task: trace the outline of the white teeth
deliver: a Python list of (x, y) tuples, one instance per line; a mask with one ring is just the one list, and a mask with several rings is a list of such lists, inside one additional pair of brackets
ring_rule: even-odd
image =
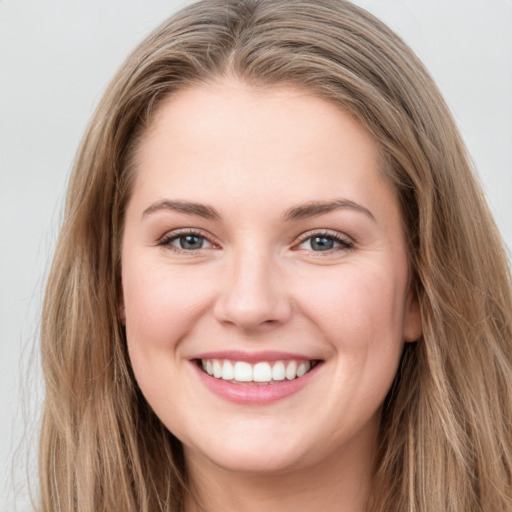
[(234, 380), (241, 382), (249, 382), (253, 380), (253, 373), (251, 364), (241, 361), (235, 362), (234, 371)]
[(244, 361), (236, 361), (213, 359), (205, 359), (201, 361), (201, 366), (206, 373), (213, 377), (227, 381), (269, 383), (273, 381), (293, 380), (306, 374), (312, 367), (311, 361), (299, 361), (295, 360), (271, 362), (262, 361), (253, 365)]
[(297, 377), (301, 377), (302, 376), (309, 371), (310, 367), (311, 367), (309, 362), (299, 364), (297, 370)]
[(291, 361), (287, 364), (285, 373), (286, 377), (288, 380), (292, 380), (296, 378), (297, 372), (297, 364), (295, 361)]
[(222, 367), (221, 362), (220, 362), (217, 360), (213, 360), (212, 366), (213, 370), (213, 376), (216, 378), (220, 378), (222, 375)]
[(256, 382), (270, 382), (272, 379), (272, 370), (269, 363), (265, 362), (260, 362), (255, 365), (253, 369), (253, 380)]
[(223, 364), (222, 371), (222, 379), (225, 380), (233, 380), (234, 378), (234, 369), (233, 365), (230, 361), (226, 360), (225, 360)]
[(279, 361), (274, 364), (274, 365), (272, 369), (272, 380), (276, 381), (280, 381), (284, 380), (286, 375), (285, 370), (285, 366), (283, 362)]

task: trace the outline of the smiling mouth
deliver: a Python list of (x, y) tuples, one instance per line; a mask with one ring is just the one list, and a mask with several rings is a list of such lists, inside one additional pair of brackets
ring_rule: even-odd
[(309, 372), (322, 361), (317, 360), (298, 360), (294, 359), (283, 361), (276, 361), (268, 362), (262, 361), (254, 364), (244, 361), (236, 361), (224, 359), (197, 359), (197, 364), (205, 373), (217, 379), (237, 384), (262, 385), (276, 384), (286, 381), (292, 381), (301, 378)]

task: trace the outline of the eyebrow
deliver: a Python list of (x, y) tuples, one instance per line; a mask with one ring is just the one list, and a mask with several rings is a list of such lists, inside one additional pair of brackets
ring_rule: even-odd
[(194, 215), (207, 219), (216, 220), (220, 218), (219, 212), (213, 207), (197, 203), (185, 201), (164, 199), (153, 204), (143, 211), (142, 217), (163, 210), (167, 210)]
[[(287, 210), (283, 215), (284, 221), (291, 221), (323, 215), (339, 209), (352, 209), (364, 214), (374, 221), (376, 220), (372, 213), (366, 208), (359, 204), (349, 200), (343, 199), (337, 199), (330, 201), (313, 201), (300, 205), (295, 206)], [(216, 209), (211, 206), (188, 201), (164, 199), (153, 204), (144, 210), (142, 217), (159, 211), (166, 210), (198, 216), (210, 220), (217, 220), (221, 218), (220, 214)]]
[(335, 200), (323, 202), (316, 201), (309, 202), (305, 204), (296, 206), (291, 208), (284, 213), (283, 217), (285, 221), (291, 221), (323, 215), (339, 209), (352, 209), (362, 213), (369, 217), (372, 221), (377, 221), (373, 215), (368, 209), (361, 205), (352, 201), (344, 199), (337, 199)]

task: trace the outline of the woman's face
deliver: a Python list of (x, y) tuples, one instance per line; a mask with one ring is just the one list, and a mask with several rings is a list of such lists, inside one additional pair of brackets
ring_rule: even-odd
[(377, 148), (365, 128), (336, 106), (303, 90), (285, 87), (253, 90), (232, 80), (188, 88), (167, 99), (142, 139), (135, 161), (136, 179), (126, 213), (122, 254), (123, 305), (129, 354), (139, 386), (160, 420), (182, 441), (188, 461), (203, 461), (230, 470), (256, 472), (304, 468), (330, 458), (373, 448), (382, 403), (396, 373), (404, 342), (416, 340), (421, 330), (417, 303), (408, 286), (408, 264), (399, 210), (393, 190), (380, 173)]

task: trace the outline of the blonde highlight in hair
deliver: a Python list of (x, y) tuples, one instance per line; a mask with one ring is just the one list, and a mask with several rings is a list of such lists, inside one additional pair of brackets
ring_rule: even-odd
[(186, 476), (181, 444), (160, 422), (140, 393), (131, 370), (119, 311), (121, 302), (120, 257), (124, 210), (131, 191), (133, 154), (159, 103), (174, 91), (231, 74), (254, 88), (288, 84), (312, 91), (353, 115), (371, 132), (383, 155), (383, 170), (394, 185), (400, 202), (409, 250), (412, 279), (421, 307), (423, 335), (416, 343), (406, 344), (398, 374), (383, 407), (380, 448), (369, 512), (483, 511), (504, 512), (512, 510), (512, 301), (509, 269), (502, 243), (470, 165), (467, 153), (449, 112), (430, 76), (409, 48), (394, 33), (368, 13), (343, 0), (205, 0), (187, 7), (161, 26), (136, 49), (116, 75), (96, 111), (79, 150), (69, 185), (64, 221), (47, 287), (41, 335), (46, 394), (40, 452), (41, 508), (44, 512), (181, 511), (186, 487)]

